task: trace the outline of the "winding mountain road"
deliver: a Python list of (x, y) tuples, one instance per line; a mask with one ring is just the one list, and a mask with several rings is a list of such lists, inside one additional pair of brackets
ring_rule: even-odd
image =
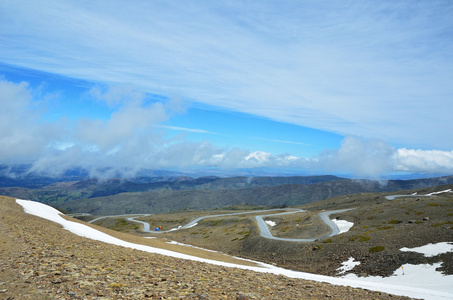
[[(293, 238), (281, 238), (273, 236), (269, 229), (269, 227), (266, 223), (263, 218), (288, 214), (299, 213), (305, 212), (305, 210), (297, 209), (287, 208), (289, 211), (271, 214), (259, 215), (255, 217), (260, 230), (260, 235), (265, 238), (283, 241), (298, 242), (311, 242), (316, 240), (333, 236), (339, 234), (340, 230), (336, 224), (329, 219), (329, 215), (336, 213), (342, 213), (353, 209), (355, 208), (329, 211), (326, 211), (319, 213), (320, 218), (331, 228), (332, 232), (328, 235), (321, 236), (310, 238), (299, 239)], [(210, 215), (199, 217), (182, 226), (165, 231), (159, 231), (151, 230), (149, 223), (134, 219), (143, 216), (150, 216), (151, 214), (120, 215), (99, 217), (88, 222), (92, 223), (104, 218), (115, 217), (127, 217), (127, 220), (133, 222), (138, 223), (143, 225), (143, 232), (154, 233), (165, 233), (183, 229), (187, 229), (197, 225), (202, 219), (228, 216), (249, 214), (264, 213), (275, 211), (280, 211), (283, 209), (273, 209), (269, 210), (263, 210), (247, 212), (231, 213), (226, 214)]]
[[(339, 234), (340, 230), (337, 225), (328, 218), (328, 216), (335, 213), (339, 213), (351, 210), (354, 208), (349, 209), (344, 209), (331, 211), (327, 211), (319, 213), (319, 215), (324, 222), (331, 228), (332, 232), (328, 235), (311, 238), (298, 239), (292, 238), (281, 238), (273, 236), (270, 231), (268, 226), (262, 218), (273, 216), (288, 214), (295, 213), (299, 211), (293, 212), (287, 212), (275, 214), (266, 215), (262, 216), (255, 216), (261, 233), (261, 236), (265, 238), (283, 241), (298, 242), (311, 242), (316, 240), (333, 236)], [(304, 212), (301, 209), (300, 212)]]

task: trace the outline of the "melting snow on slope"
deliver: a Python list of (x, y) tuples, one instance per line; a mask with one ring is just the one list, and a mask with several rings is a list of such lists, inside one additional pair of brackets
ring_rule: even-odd
[(443, 193), (452, 192), (451, 189), (449, 189), (445, 190), (436, 192), (431, 192), (433, 193), (426, 194), (426, 196), (429, 196)]
[(419, 253), (424, 254), (425, 257), (431, 257), (436, 256), (440, 254), (449, 252), (453, 252), (453, 243), (445, 242), (441, 242), (443, 243), (431, 244), (432, 243), (419, 247), (411, 248), (407, 248), (405, 247), (400, 249), (400, 251), (411, 252), (415, 252)]
[(411, 296), (416, 298), (433, 299), (453, 299), (453, 275), (445, 275), (435, 270), (440, 267), (442, 263), (436, 263), (432, 265), (427, 264), (419, 265), (406, 264), (402, 266), (402, 268), (397, 269), (392, 276), (388, 277), (373, 276), (367, 277), (359, 277), (355, 274), (347, 274), (342, 278), (367, 282), (374, 282), (380, 284), (387, 284), (404, 286), (407, 288), (411, 287), (414, 289), (424, 287), (422, 288), (440, 292), (451, 293), (448, 295), (438, 296), (437, 298), (433, 296), (429, 297), (425, 295)]
[(352, 270), (355, 266), (360, 264), (360, 262), (358, 261), (353, 261), (356, 260), (352, 257), (350, 257), (348, 261), (343, 262), (341, 267), (337, 269), (339, 275), (343, 274), (348, 271)]
[[(167, 231), (174, 231), (178, 230), (182, 228), (181, 224), (180, 226), (176, 227), (178, 228), (173, 228)], [(194, 226), (196, 225), (195, 223)]]
[(135, 244), (118, 239), (83, 224), (69, 221), (61, 217), (59, 211), (47, 205), (32, 201), (16, 199), (16, 202), (22, 206), (25, 212), (60, 224), (67, 230), (80, 236), (112, 244), (148, 252), (160, 254), (179, 258), (199, 261), (227, 267), (233, 267), (255, 271), (287, 276), (291, 278), (297, 278), (353, 287), (385, 292), (391, 294), (407, 296), (416, 298), (433, 299), (453, 299), (453, 276), (446, 276), (434, 270), (441, 264), (415, 266), (411, 265), (404, 265), (405, 276), (396, 272), (394, 276), (384, 278), (380, 277), (358, 277), (352, 274), (349, 274), (343, 277), (333, 277), (302, 272), (294, 271), (276, 267), (269, 264), (255, 262), (261, 267), (254, 267), (216, 261), (143, 245)]
[(265, 221), (266, 224), (272, 227), (276, 225), (277, 224), (273, 221)]
[(165, 242), (169, 244), (184, 246), (187, 247), (189, 247), (202, 250), (205, 251), (217, 253), (218, 251), (207, 249), (202, 248), (194, 246), (187, 244), (182, 243), (175, 241), (168, 241), (170, 242)]
[(336, 224), (337, 227), (339, 228), (340, 232), (339, 231), (340, 234), (346, 232), (350, 230), (354, 224), (353, 222), (345, 221), (347, 220), (342, 220), (332, 219), (331, 221)]

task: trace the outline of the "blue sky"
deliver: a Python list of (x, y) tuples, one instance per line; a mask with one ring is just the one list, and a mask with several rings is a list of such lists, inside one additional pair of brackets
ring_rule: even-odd
[(31, 163), (34, 171), (58, 174), (69, 168), (80, 166), (88, 169), (93, 176), (101, 176), (107, 169), (125, 176), (133, 176), (140, 168), (188, 170), (192, 168), (214, 168), (226, 170), (266, 168), (299, 174), (331, 173), (373, 178), (396, 173), (453, 174), (453, 132), (450, 127), (453, 104), (453, 4), (449, 1), (349, 1), (333, 2), (295, 1), (213, 1), (136, 1), (129, 3), (118, 1), (48, 1), (44, 2), (0, 0), (0, 100), (2, 104), (0, 138), (4, 146), (0, 153), (0, 164)]

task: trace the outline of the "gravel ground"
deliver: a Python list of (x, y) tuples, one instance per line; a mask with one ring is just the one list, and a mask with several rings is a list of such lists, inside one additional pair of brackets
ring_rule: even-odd
[(409, 299), (406, 297), (392, 296), (388, 294), (285, 277), (211, 265), (203, 263), (173, 258), (115, 246), (79, 237), (61, 228), (59, 225), (24, 213), (21, 207), (12, 198), (0, 197), (0, 242), (1, 248), (0, 299), (318, 299), (322, 298), (345, 299)]
[[(190, 229), (172, 232), (164, 235), (169, 239), (242, 257), (274, 264), (283, 268), (331, 276), (335, 276), (342, 263), (351, 257), (362, 263), (347, 273), (354, 273), (360, 276), (390, 276), (404, 264), (431, 264), (442, 262), (442, 266), (438, 269), (444, 274), (453, 274), (453, 251), (432, 257), (426, 257), (422, 254), (413, 252), (403, 252), (398, 249), (405, 247), (410, 248), (419, 247), (430, 243), (453, 242), (453, 193), (444, 193), (430, 197), (404, 197), (389, 201), (381, 194), (358, 194), (338, 197), (316, 202), (299, 208), (307, 209), (306, 213), (275, 216), (266, 218), (276, 223), (271, 229), (274, 236), (289, 238), (322, 236), (331, 230), (320, 220), (318, 214), (324, 210), (328, 211), (344, 208), (356, 208), (343, 213), (333, 214), (329, 218), (337, 218), (351, 222), (355, 225), (347, 232), (333, 237), (304, 243), (276, 241), (260, 237), (254, 217), (218, 218), (203, 222)], [(148, 218), (157, 224), (163, 223), (167, 227), (171, 222), (184, 217), (184, 213), (154, 215)], [(178, 223), (174, 222), (173, 227), (177, 227)], [(377, 247), (380, 251), (372, 251)], [(168, 222), (164, 223), (166, 217)]]

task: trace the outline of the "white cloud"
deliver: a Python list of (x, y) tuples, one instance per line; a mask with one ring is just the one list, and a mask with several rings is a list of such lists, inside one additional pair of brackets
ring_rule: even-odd
[[(108, 89), (101, 93), (93, 93), (103, 101), (118, 99), (113, 101), (115, 108), (111, 115), (106, 120), (92, 119), (81, 119), (73, 124), (57, 120), (47, 123), (42, 121), (43, 109), (34, 106), (39, 99), (33, 99), (32, 92), (26, 83), (15, 84), (5, 80), (0, 80), (0, 98), (2, 102), (0, 113), (0, 163), (33, 162), (32, 171), (57, 175), (70, 168), (79, 167), (87, 169), (92, 176), (133, 176), (140, 168), (158, 169), (173, 168), (214, 167), (226, 169), (269, 168), (293, 169), (301, 172), (342, 174), (349, 173), (357, 177), (378, 178), (382, 175), (397, 172), (453, 173), (453, 152), (449, 151), (396, 148), (380, 140), (349, 136), (344, 139), (339, 149), (327, 150), (317, 156), (305, 158), (288, 154), (274, 155), (257, 149), (221, 148), (208, 142), (190, 142), (180, 135), (169, 138), (160, 130), (155, 129), (175, 111), (180, 111), (180, 106), (171, 101), (148, 104), (142, 94), (133, 90), (120, 90), (121, 99), (112, 96), (116, 89)], [(67, 125), (73, 130), (66, 130)]]
[(128, 102), (117, 111), (113, 112), (107, 121), (100, 120), (84, 119), (79, 119), (76, 129), (76, 134), (81, 141), (88, 144), (95, 144), (104, 149), (112, 147), (135, 134), (136, 131), (149, 129), (150, 124), (162, 122), (168, 118), (168, 114), (163, 105), (159, 103), (153, 104), (147, 107), (142, 107), (140, 103)]
[(209, 130), (200, 129), (188, 128), (184, 128), (175, 126), (161, 125), (156, 125), (156, 127), (158, 127), (173, 130), (178, 131), (182, 131), (196, 133), (212, 134), (216, 134), (216, 133), (208, 131)]
[[(409, 1), (370, 3), (330, 3), (290, 1), (277, 4), (268, 1), (250, 2), (237, 1), (189, 2), (177, 4), (171, 2), (139, 1), (127, 6), (122, 1), (53, 1), (38, 6), (34, 1), (2, 2), (0, 24), (0, 62), (101, 82), (133, 85), (145, 91), (168, 95), (178, 95), (203, 103), (261, 116), (281, 121), (348, 135), (372, 137), (414, 148), (450, 150), (453, 146), (453, 132), (442, 130), (450, 121), (453, 69), (453, 42), (449, 34), (453, 21), (451, 17), (453, 6), (444, 1), (426, 3)], [(103, 99), (110, 105), (118, 105), (121, 90)]]
[(327, 171), (334, 172), (348, 172), (359, 176), (379, 178), (380, 175), (393, 171), (394, 160), (393, 157), (395, 150), (393, 147), (379, 140), (366, 140), (358, 137), (349, 136), (343, 140), (339, 149), (333, 150), (326, 150), (319, 156), (315, 158), (319, 167)]
[(0, 163), (9, 162), (21, 162), (29, 159), (46, 146), (48, 140), (57, 135), (60, 129), (51, 126), (40, 119), (41, 115), (37, 108), (33, 108), (32, 96), (27, 83), (24, 82), (17, 84), (4, 80), (0, 80), (0, 101), (1, 105), (0, 114)]
[(449, 174), (453, 173), (453, 151), (427, 150), (401, 148), (397, 149), (379, 140), (370, 140), (352, 136), (348, 136), (343, 140), (340, 148), (335, 150), (326, 151), (312, 160), (315, 164), (317, 168), (332, 172), (347, 172), (360, 177), (377, 178), (384, 174), (396, 172), (431, 173)]
[(442, 173), (453, 173), (453, 151), (447, 152), (449, 151), (410, 149), (402, 148), (397, 150), (395, 154), (395, 159), (396, 163), (395, 168), (398, 171), (421, 172), (433, 173), (437, 172)]

